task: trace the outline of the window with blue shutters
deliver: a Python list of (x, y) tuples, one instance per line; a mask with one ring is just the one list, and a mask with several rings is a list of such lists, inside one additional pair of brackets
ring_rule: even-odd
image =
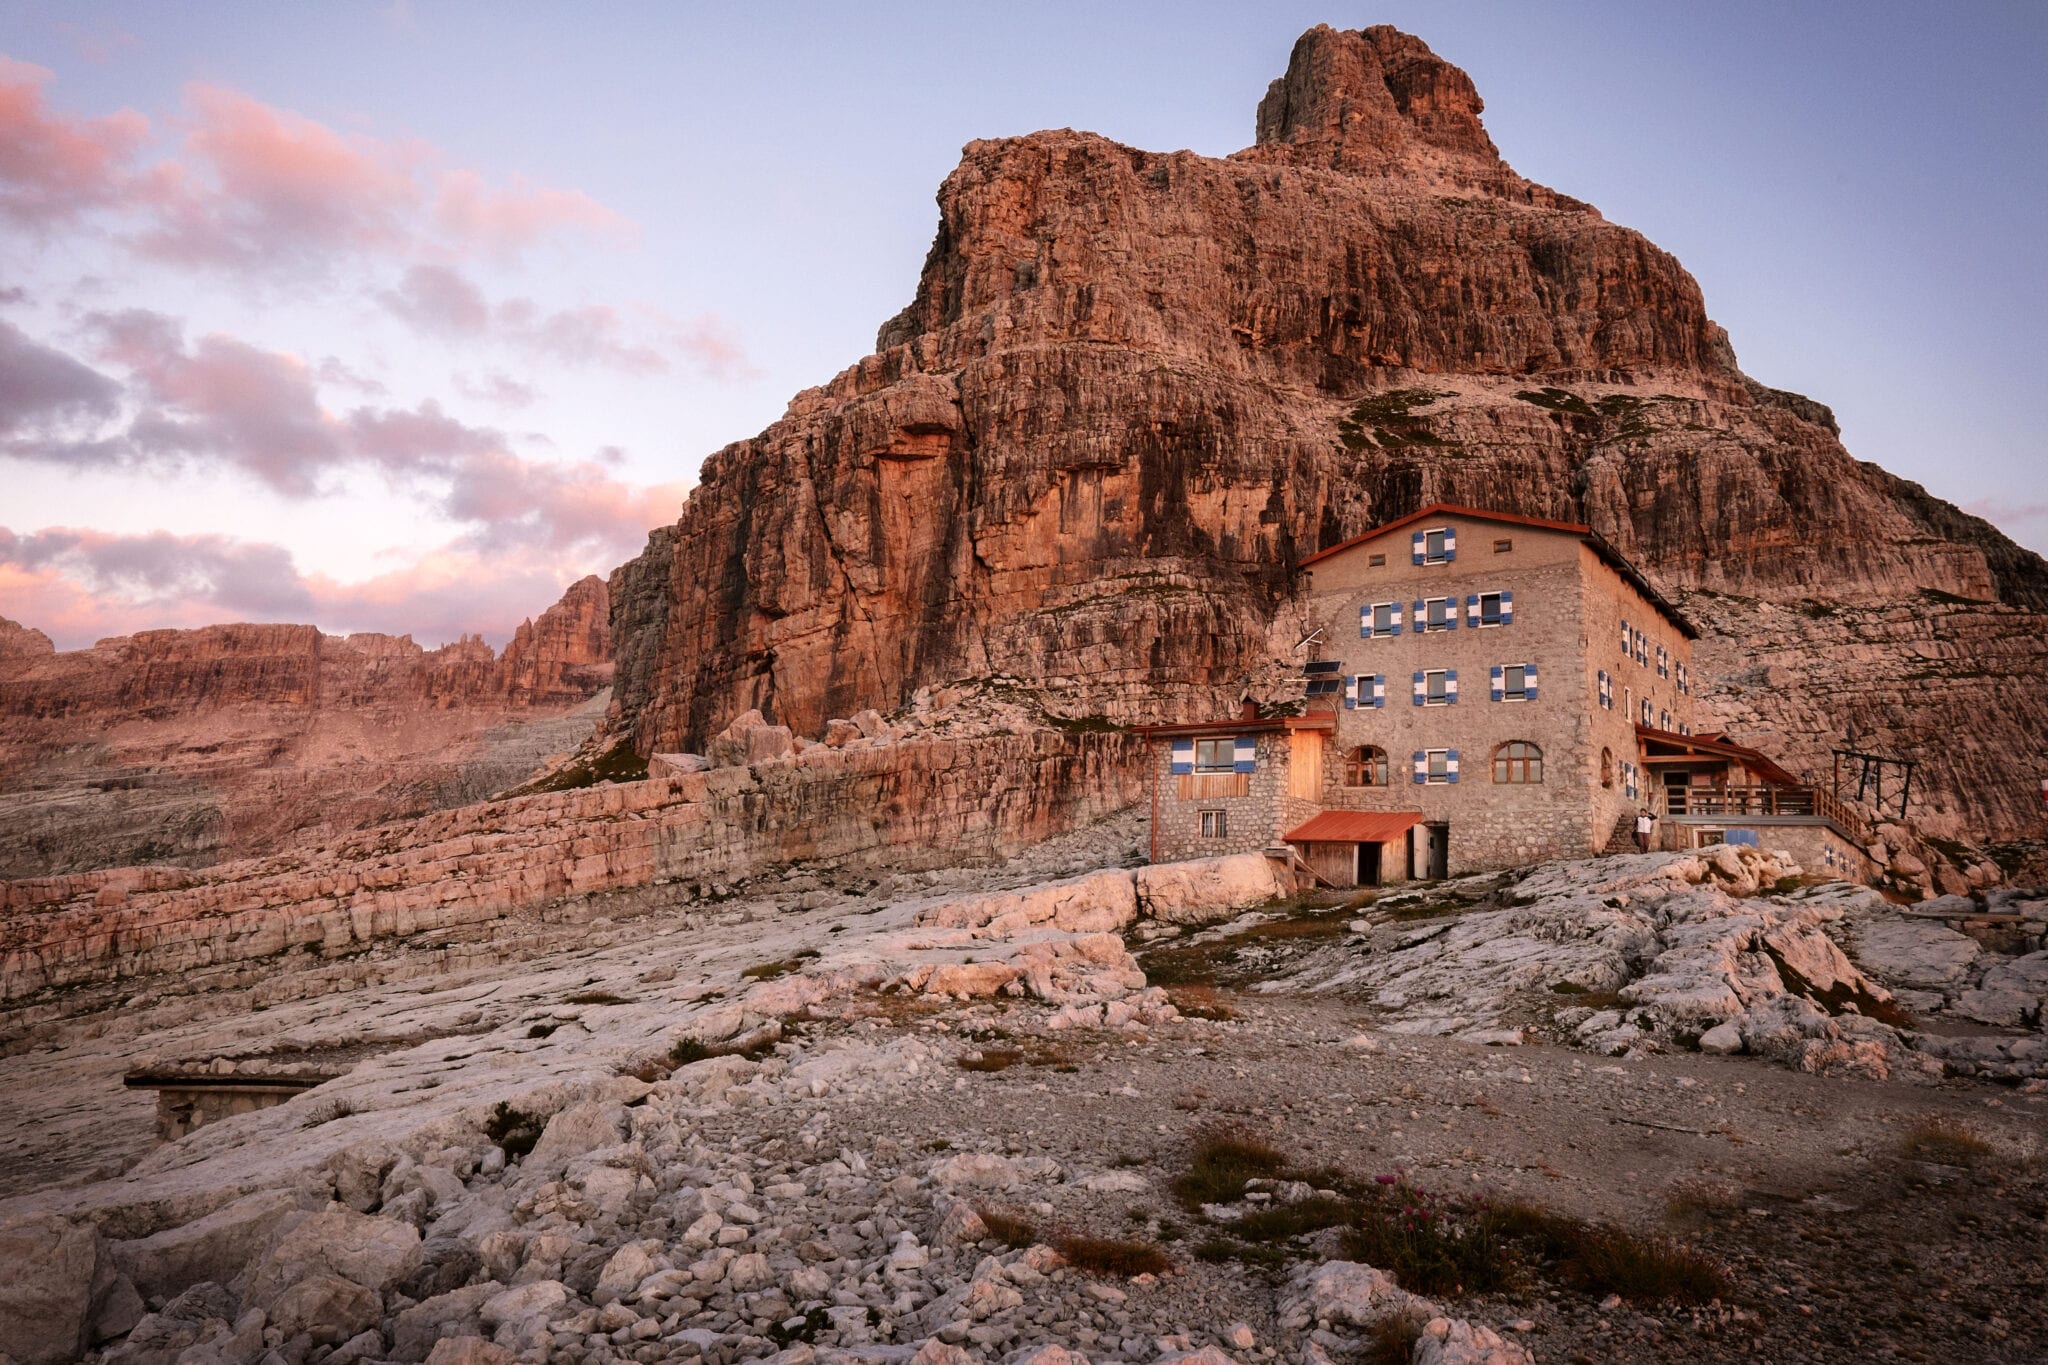
[(1432, 784), (1452, 783), (1457, 781), (1457, 751), (1446, 749), (1432, 749), (1417, 753), (1418, 769), (1417, 781)]
[(1681, 661), (1675, 664), (1677, 690), (1682, 695), (1689, 695), (1689, 671), (1687, 665)]
[(1624, 659), (1632, 657), (1634, 644), (1634, 633), (1632, 627), (1625, 619), (1620, 625), (1622, 653)]
[(1651, 725), (1653, 712), (1652, 703), (1649, 698), (1643, 698), (1640, 703), (1640, 722), (1646, 726)]
[(1490, 593), (1468, 594), (1466, 601), (1467, 624), (1476, 627), (1496, 627), (1511, 624), (1512, 616), (1512, 601), (1510, 592), (1503, 591)]
[(1622, 766), (1624, 791), (1628, 797), (1633, 798), (1638, 795), (1637, 769), (1634, 763), (1625, 761)]
[(1452, 562), (1455, 558), (1456, 548), (1454, 532), (1448, 528), (1435, 528), (1416, 532), (1413, 541), (1413, 555), (1415, 564), (1435, 564)]
[(1257, 742), (1255, 737), (1246, 736), (1237, 738), (1234, 745), (1234, 760), (1233, 767), (1235, 772), (1247, 774), (1256, 772)]
[(1421, 679), (1419, 694), (1422, 700), (1421, 704), (1432, 706), (1456, 704), (1457, 696), (1457, 670), (1426, 670), (1417, 676)]
[(1403, 610), (1401, 604), (1392, 602), (1367, 604), (1360, 609), (1361, 637), (1368, 639), (1401, 634), (1403, 623)]
[(1359, 705), (1383, 709), (1385, 705), (1385, 675), (1362, 675), (1358, 680), (1357, 692)]
[(1456, 629), (1458, 622), (1458, 611), (1455, 599), (1446, 597), (1420, 600), (1415, 605), (1417, 628), (1425, 633)]
[(1217, 739), (1202, 739), (1195, 742), (1195, 773), (1227, 773), (1235, 771), (1236, 751), (1236, 742), (1230, 738)]
[(1491, 672), (1491, 693), (1493, 701), (1516, 701), (1535, 700), (1537, 696), (1537, 669), (1533, 663), (1494, 665)]
[(1599, 704), (1605, 709), (1612, 710), (1614, 706), (1612, 679), (1609, 673), (1604, 670), (1599, 670), (1597, 674), (1597, 696)]
[(1671, 713), (1667, 710), (1660, 710), (1659, 715), (1658, 728), (1667, 731), (1671, 731)]
[(1175, 774), (1192, 774), (1195, 766), (1195, 741), (1191, 739), (1181, 739), (1172, 742), (1170, 771)]
[(1649, 663), (1648, 642), (1648, 636), (1639, 630), (1636, 634), (1635, 651), (1635, 661), (1640, 665), (1647, 667)]

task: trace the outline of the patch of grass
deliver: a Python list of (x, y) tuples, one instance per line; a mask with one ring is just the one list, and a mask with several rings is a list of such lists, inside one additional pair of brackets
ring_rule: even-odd
[(1771, 893), (1781, 895), (1788, 894), (1800, 888), (1804, 884), (1801, 876), (1791, 875), (1776, 880), (1770, 888)]
[(1537, 390), (1518, 391), (1513, 395), (1517, 400), (1557, 412), (1589, 418), (1595, 416), (1595, 410), (1586, 400), (1566, 390), (1552, 386)]
[(1295, 1259), (1283, 1248), (1243, 1242), (1228, 1237), (1212, 1237), (1198, 1244), (1193, 1252), (1197, 1259), (1211, 1263), (1237, 1262), (1251, 1268), (1270, 1270), (1283, 1270)]
[(1427, 1295), (1491, 1293), (1513, 1284), (1518, 1267), (1499, 1219), (1488, 1206), (1467, 1207), (1435, 1199), (1403, 1180), (1379, 1184), (1373, 1194), (1359, 1203), (1357, 1218), (1345, 1237), (1346, 1256), (1388, 1271), (1408, 1292)]
[(1188, 985), (1168, 990), (1169, 1000), (1184, 1017), (1219, 1022), (1236, 1019), (1237, 1013), (1214, 987), (1203, 985)]
[(1675, 1220), (1701, 1219), (1729, 1213), (1743, 1207), (1742, 1189), (1732, 1183), (1701, 1178), (1692, 1178), (1675, 1182), (1666, 1194), (1666, 1213)]
[(602, 1006), (625, 1005), (633, 1002), (612, 992), (602, 990), (581, 992), (565, 997), (564, 1003), (574, 1005), (595, 1005)]
[(484, 1124), (486, 1136), (504, 1150), (509, 1159), (518, 1159), (530, 1153), (540, 1138), (545, 1121), (538, 1117), (512, 1107), (508, 1102), (499, 1101)]
[(1550, 989), (1552, 993), (1570, 998), (1574, 1004), (1596, 1009), (1607, 1009), (1624, 1008), (1628, 1003), (1618, 993), (1611, 991), (1596, 991), (1574, 982), (1560, 981), (1551, 985)]
[(1079, 1235), (1057, 1237), (1054, 1247), (1070, 1265), (1083, 1273), (1101, 1276), (1129, 1277), (1144, 1274), (1163, 1274), (1171, 1268), (1171, 1261), (1162, 1248), (1151, 1242)]
[(743, 978), (758, 980), (771, 980), (798, 970), (805, 961), (818, 958), (821, 954), (815, 949), (805, 949), (787, 959), (771, 961), (755, 964), (742, 970), (740, 974)]
[(1038, 1239), (1035, 1223), (1017, 1211), (1004, 1207), (990, 1207), (976, 1206), (975, 1211), (987, 1229), (989, 1236), (1013, 1249), (1021, 1249), (1031, 1245)]
[(1288, 1165), (1286, 1156), (1249, 1129), (1238, 1125), (1218, 1125), (1199, 1130), (1187, 1169), (1174, 1181), (1173, 1188), (1178, 1197), (1191, 1208), (1207, 1203), (1231, 1203), (1241, 1198), (1247, 1180), (1280, 1175)]
[(629, 742), (623, 741), (594, 758), (576, 760), (550, 776), (514, 789), (509, 795), (524, 795), (586, 788), (604, 782), (627, 782), (644, 780), (647, 776), (647, 760), (634, 752)]
[(1559, 1265), (1568, 1281), (1590, 1293), (1615, 1293), (1636, 1303), (1667, 1301), (1698, 1304), (1726, 1296), (1728, 1289), (1726, 1273), (1717, 1262), (1687, 1246), (1661, 1237), (1643, 1236), (1612, 1227), (1588, 1228)]
[(1345, 1226), (1356, 1216), (1357, 1209), (1351, 1201), (1319, 1196), (1288, 1204), (1279, 1204), (1253, 1211), (1230, 1225), (1231, 1232), (1244, 1240), (1265, 1243), (1283, 1241), (1332, 1227)]
[(1901, 1137), (1899, 1145), (1902, 1154), (1910, 1159), (1974, 1169), (1995, 1155), (1996, 1148), (1970, 1125), (1954, 1117), (1936, 1115), (1917, 1119)]
[(714, 1050), (700, 1039), (693, 1036), (685, 1036), (675, 1040), (665, 1057), (671, 1068), (678, 1068), (714, 1056)]
[(1067, 734), (1119, 733), (1123, 727), (1105, 716), (1099, 715), (1076, 717), (1048, 716), (1047, 718), (1053, 727)]
[(960, 1069), (972, 1072), (995, 1072), (1004, 1070), (1023, 1060), (1024, 1054), (1021, 1049), (1009, 1048), (988, 1048), (972, 1054), (964, 1054), (956, 1060)]
[(1356, 403), (1336, 424), (1340, 440), (1348, 449), (1361, 450), (1368, 446), (1367, 429), (1371, 430), (1371, 442), (1385, 449), (1422, 446), (1442, 446), (1448, 443), (1431, 431), (1425, 418), (1412, 414), (1412, 409), (1431, 405), (1450, 394), (1423, 389), (1398, 389), (1370, 395)]
[(1386, 1316), (1378, 1320), (1368, 1334), (1363, 1347), (1362, 1365), (1408, 1365), (1428, 1319), (1420, 1312), (1410, 1311)]
[(549, 1022), (532, 1024), (525, 1036), (529, 1039), (545, 1039), (558, 1029), (559, 1025)]

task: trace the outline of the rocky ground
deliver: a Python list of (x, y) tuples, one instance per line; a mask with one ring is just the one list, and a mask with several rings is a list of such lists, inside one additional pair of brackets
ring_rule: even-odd
[[(117, 1008), (51, 999), (9, 1016), (0, 1257), (21, 1270), (0, 1291), (0, 1347), (17, 1360), (199, 1361), (820, 1360), (1235, 1360), (2038, 1360), (2048, 1349), (2048, 1178), (2041, 1163), (2040, 952), (2020, 897), (1984, 943), (1845, 887), (1803, 884), (1768, 856), (1613, 858), (1333, 905), (1282, 898), (1261, 858), (1132, 870), (1141, 827), (1128, 819), (1066, 837), (1002, 868), (870, 879), (800, 868), (721, 903), (597, 924), (489, 928), (378, 948), (376, 963), (322, 964), (211, 992), (158, 982)], [(148, 1096), (119, 1089), (121, 1073), (154, 1060), (253, 1068), (312, 1056), (349, 1069), (290, 1102), (153, 1147)]]

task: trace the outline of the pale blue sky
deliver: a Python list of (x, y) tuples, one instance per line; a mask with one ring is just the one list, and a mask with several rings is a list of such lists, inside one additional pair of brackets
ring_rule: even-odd
[[(691, 480), (703, 455), (774, 420), (788, 398), (867, 354), (878, 324), (907, 302), (936, 220), (932, 194), (967, 140), (1067, 125), (1151, 149), (1223, 154), (1250, 143), (1254, 105), (1304, 27), (1394, 22), (1470, 72), (1485, 100), (1487, 128), (1514, 168), (1646, 233), (1694, 272), (1750, 375), (1833, 405), (1851, 450), (1989, 517), (2034, 549), (2048, 548), (2041, 228), (2048, 209), (2048, 5), (1533, 3), (884, 5), (44, 4), (16, 2), (0, 14), (0, 54), (49, 70), (39, 95), (50, 119), (146, 114), (151, 140), (135, 161), (194, 160), (195, 81), (322, 125), (388, 163), (471, 171), (508, 196), (530, 186), (578, 191), (632, 227), (564, 227), (514, 253), (425, 236), (262, 268), (168, 265), (131, 249), (136, 223), (102, 207), (0, 244), (0, 281), (26, 291), (0, 315), (32, 341), (112, 374), (102, 313), (141, 307), (181, 322), (190, 341), (212, 332), (316, 368), (326, 410), (437, 411), (502, 438), (529, 474), (582, 463), (581, 490), (616, 511), (639, 486)], [(206, 579), (219, 565), (126, 574), (43, 543), (37, 571), (87, 585), (67, 608), (24, 578), (0, 578), (0, 615), (64, 614), (67, 645), (96, 630), (304, 610), (329, 628), (412, 628), (428, 640), (470, 624), (500, 638), (560, 580), (610, 568), (640, 529), (560, 529), (544, 550), (506, 551), (528, 520), (460, 505), (355, 449), (333, 458), (317, 496), (206, 457), (98, 467), (0, 460), (0, 525), (22, 536), (51, 526), (281, 544), (305, 583), (273, 597)], [(454, 267), (489, 300), (529, 299), (534, 318), (601, 304), (619, 313), (621, 355), (663, 354), (661, 365), (565, 365), (500, 312), (488, 329), (455, 336), (402, 322), (386, 302), (410, 267)], [(495, 554), (515, 564), (500, 594), (457, 589)], [(441, 555), (443, 574), (426, 598), (401, 590), (416, 561)], [(486, 393), (493, 371), (537, 392), (522, 405)]]

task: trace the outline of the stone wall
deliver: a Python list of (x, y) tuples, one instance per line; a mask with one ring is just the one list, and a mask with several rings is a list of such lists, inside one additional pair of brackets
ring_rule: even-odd
[(129, 869), (0, 883), (0, 999), (14, 1000), (42, 990), (256, 959), (298, 950), (340, 957), (384, 938), (485, 922), (561, 900), (673, 884), (679, 901), (694, 887), (730, 883), (792, 861), (828, 858), (922, 868), (1007, 855), (1141, 798), (1142, 751), (1133, 736), (1042, 731), (967, 739), (918, 738), (846, 749), (815, 745), (772, 762), (484, 803), (362, 832), (329, 845), (205, 869)]
[[(1157, 804), (1154, 819), (1153, 862), (1172, 862), (1266, 849), (1291, 825), (1287, 816), (1299, 806), (1289, 804), (1287, 796), (1290, 737), (1285, 731), (1257, 735), (1256, 771), (1248, 775), (1247, 794), (1179, 797), (1179, 778), (1171, 772), (1172, 744), (1167, 738), (1152, 741), (1150, 780), (1156, 784)], [(1223, 838), (1204, 838), (1201, 833), (1202, 811), (1224, 811), (1228, 833)]]

